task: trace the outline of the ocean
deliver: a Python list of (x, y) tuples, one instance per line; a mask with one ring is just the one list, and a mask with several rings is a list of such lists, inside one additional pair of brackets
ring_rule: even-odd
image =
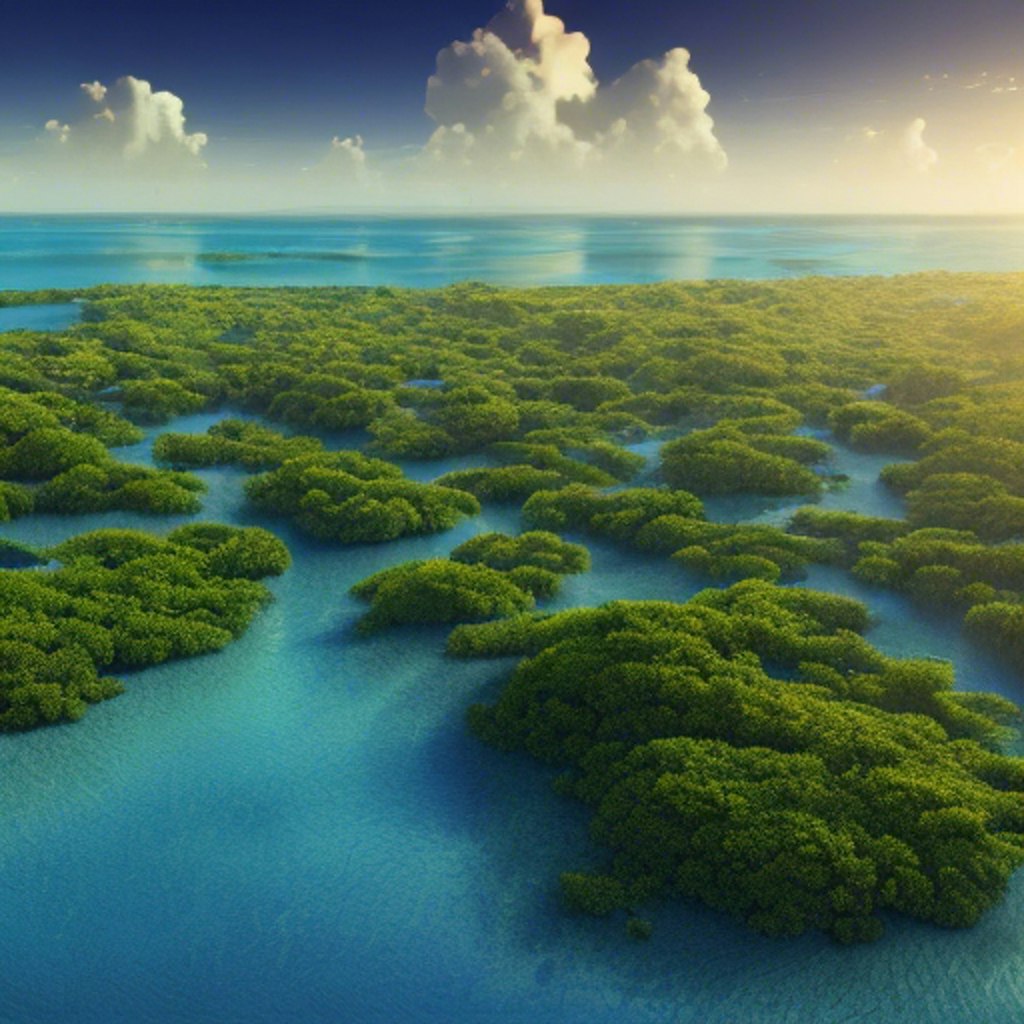
[(0, 216), (0, 289), (73, 288), (94, 284), (148, 282), (224, 285), (316, 285), (436, 287), (467, 279), (514, 286), (651, 282), (670, 279), (771, 278), (817, 275), (897, 274), (926, 270), (979, 271), (1024, 270), (1024, 217), (990, 218), (729, 217), (725, 218), (534, 217), (334, 218), (264, 217), (239, 218)]

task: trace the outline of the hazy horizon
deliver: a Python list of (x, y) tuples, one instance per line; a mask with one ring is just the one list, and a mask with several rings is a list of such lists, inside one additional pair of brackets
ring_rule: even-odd
[(684, 215), (993, 215), (1024, 212), (1024, 58), (1013, 40), (1024, 36), (1024, 5), (986, 0), (967, 8), (950, 0), (911, 0), (894, 11), (879, 3), (822, 5), (813, 18), (794, 0), (764, 8), (749, 0), (669, 11), (647, 0), (631, 4), (627, 20), (620, 4), (543, 0), (459, 0), (440, 13), (401, 3), (382, 11), (328, 11), (298, 0), (294, 19), (239, 32), (240, 0), (230, 0), (221, 22), (191, 0), (179, 7), (172, 33), (156, 15), (126, 7), (116, 27), (99, 28), (87, 12), (48, 20), (42, 7), (12, 14), (0, 94), (0, 210), (9, 213), (271, 213), (315, 210), (341, 214), (542, 212)]

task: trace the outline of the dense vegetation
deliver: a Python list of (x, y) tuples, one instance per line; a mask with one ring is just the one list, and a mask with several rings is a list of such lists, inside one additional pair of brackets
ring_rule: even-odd
[(225, 419), (211, 426), (205, 435), (162, 433), (155, 442), (153, 454), (157, 461), (178, 468), (194, 468), (221, 465), (238, 465), (250, 470), (262, 470), (278, 466), (290, 459), (323, 452), (323, 443), (316, 438), (301, 436), (289, 437), (256, 423), (233, 419)]
[(772, 580), (799, 578), (808, 562), (835, 562), (841, 558), (842, 546), (838, 541), (791, 534), (779, 528), (759, 525), (719, 524), (704, 521), (702, 503), (687, 491), (638, 488), (605, 493), (574, 484), (556, 492), (537, 492), (524, 504), (523, 515), (529, 524), (545, 529), (575, 529), (631, 545), (641, 551), (669, 554), (684, 568), (721, 580), (755, 577)]
[[(453, 654), (527, 655), (494, 707), (473, 711), (473, 726), (488, 740), (565, 766), (560, 787), (593, 807), (596, 838), (613, 852), (606, 873), (565, 875), (562, 888), (573, 907), (604, 913), (667, 894), (698, 898), (772, 934), (820, 928), (845, 941), (873, 938), (887, 909), (946, 925), (970, 924), (997, 899), (1021, 857), (1021, 764), (997, 753), (1013, 709), (996, 697), (955, 692), (947, 665), (886, 659), (863, 639), (867, 612), (854, 602), (770, 585), (798, 578), (809, 562), (826, 562), (964, 620), (969, 633), (1024, 668), (1024, 276), (932, 275), (892, 279), (706, 283), (510, 291), (469, 284), (426, 293), (394, 289), (205, 289), (113, 286), (86, 290), (83, 322), (65, 331), (0, 334), (0, 523), (40, 511), (195, 513), (203, 485), (184, 470), (231, 464), (255, 473), (245, 489), (252, 506), (330, 542), (375, 542), (448, 529), (489, 501), (522, 503), (527, 535), (473, 538), (446, 558), (395, 566), (356, 585), (370, 606), (364, 629), (404, 622), (462, 623), (449, 640)], [(108, 673), (218, 648), (243, 630), (267, 595), (258, 580), (287, 566), (287, 553), (271, 535), (205, 523), (167, 536), (102, 531), (40, 553), (0, 542), (0, 722), (7, 730), (72, 718), (119, 687)], [(665, 556), (713, 581), (745, 581), (682, 604), (623, 604), (547, 617), (529, 611), (588, 557), (550, 532), (574, 531)], [(906, 503), (902, 520), (802, 508), (785, 528), (706, 521), (700, 497), (738, 493), (815, 498), (832, 483), (831, 439), (894, 458), (881, 480)], [(141, 440), (138, 424), (219, 408), (243, 413), (196, 436), (166, 433), (154, 444), (160, 470), (124, 464), (115, 449)], [(480, 465), (417, 484), (384, 458), (426, 459), (473, 453)], [(637, 480), (645, 461), (626, 446), (651, 438), (664, 441), (660, 467)], [(251, 421), (256, 416), (288, 426), (294, 436)], [(630, 934), (647, 935), (647, 922), (632, 916)], [(68, 299), (58, 292), (0, 300)]]
[(276, 469), (247, 481), (246, 495), (258, 508), (292, 518), (299, 527), (320, 539), (349, 543), (390, 541), (405, 536), (448, 530), (462, 518), (480, 512), (479, 502), (468, 492), (410, 481), (392, 464), (351, 450), (291, 459)]
[(588, 571), (590, 564), (589, 552), (584, 546), (568, 543), (552, 533), (534, 531), (514, 537), (497, 533), (478, 535), (455, 549), (449, 559), (407, 562), (378, 572), (352, 586), (352, 593), (371, 603), (371, 609), (360, 620), (359, 629), (370, 633), (391, 625), (470, 622), (511, 615), (532, 608), (536, 598), (552, 597), (559, 589), (561, 576)]
[(23, 394), (0, 387), (0, 482), (0, 504), (0, 521), (36, 511), (65, 514), (80, 514), (120, 509), (161, 514), (198, 512), (205, 485), (196, 477), (180, 473), (171, 473), (117, 462), (107, 448), (139, 441), (141, 434), (131, 423), (108, 411), (52, 393), (42, 392)]
[(0, 731), (22, 730), (81, 717), (89, 704), (121, 693), (121, 682), (107, 674), (219, 650), (244, 631), (270, 594), (258, 580), (284, 571), (291, 561), (283, 544), (265, 530), (235, 528), (218, 524), (195, 524), (173, 531), (164, 539), (139, 531), (102, 530), (80, 535), (41, 554), (60, 563), (53, 571), (0, 569)]
[(739, 428), (720, 425), (713, 429), (697, 431), (664, 446), (662, 450), (662, 475), (671, 486), (705, 495), (736, 493), (741, 492), (774, 495), (799, 494), (817, 494), (822, 488), (822, 479), (803, 464), (823, 461), (830, 452), (829, 446), (815, 439), (785, 435), (748, 433)]
[(770, 935), (790, 935), (821, 928), (845, 943), (877, 938), (885, 909), (948, 926), (969, 926), (1002, 896), (1011, 873), (1024, 861), (1024, 762), (992, 751), (1015, 708), (997, 697), (953, 691), (950, 665), (886, 659), (858, 635), (867, 623), (865, 608), (847, 599), (749, 581), (725, 591), (704, 592), (686, 605), (620, 602), (599, 608), (457, 628), (449, 647), (458, 656), (528, 655), (514, 672), (495, 705), (473, 707), (470, 724), (481, 737), (505, 750), (520, 750), (565, 769), (557, 787), (593, 807), (592, 835), (613, 853), (606, 872), (566, 872), (561, 883), (569, 905), (601, 916), (666, 895), (699, 899)]

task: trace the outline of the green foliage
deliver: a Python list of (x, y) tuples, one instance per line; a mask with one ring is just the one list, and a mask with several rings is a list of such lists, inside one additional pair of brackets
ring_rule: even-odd
[(538, 492), (524, 505), (523, 516), (528, 523), (546, 529), (579, 529), (623, 543), (627, 543), (643, 551), (671, 554), (685, 568), (721, 580), (755, 577), (772, 580), (799, 577), (808, 562), (840, 562), (842, 547), (833, 541), (794, 536), (774, 527), (718, 524), (704, 521), (701, 502), (688, 492), (637, 488), (606, 494), (573, 485), (556, 492)]
[(213, 575), (228, 579), (260, 580), (270, 576), (280, 576), (291, 564), (291, 557), (285, 545), (272, 533), (262, 528), (252, 527), (241, 530), (221, 524), (199, 523), (181, 527), (169, 534), (167, 540), (171, 543), (192, 548), (205, 553), (209, 570)]
[(374, 448), (383, 453), (397, 458), (432, 459), (445, 457), (454, 450), (453, 440), (444, 430), (420, 419), (411, 410), (397, 410), (374, 421), (369, 426)]
[(154, 458), (159, 462), (178, 468), (188, 467), (192, 468), (235, 464), (250, 470), (270, 469), (290, 459), (320, 453), (324, 447), (318, 439), (300, 436), (288, 437), (255, 423), (232, 419), (228, 419), (211, 426), (205, 435), (166, 433), (157, 438), (153, 450)]
[(768, 526), (719, 524), (673, 517), (664, 517), (648, 524), (636, 537), (636, 545), (642, 549), (674, 551), (672, 558), (688, 569), (722, 580), (756, 577), (773, 581), (782, 577), (799, 578), (807, 564), (813, 562), (835, 562), (841, 560), (841, 547), (833, 542), (791, 535), (777, 528)]
[(201, 507), (200, 495), (206, 490), (206, 484), (189, 474), (160, 471), (108, 461), (101, 465), (79, 464), (61, 473), (43, 485), (35, 494), (36, 511), (66, 514), (84, 514), (119, 509), (158, 514), (189, 514), (197, 512)]
[(120, 390), (120, 399), (125, 413), (138, 422), (149, 423), (162, 423), (174, 416), (201, 411), (209, 402), (207, 396), (192, 391), (177, 381), (164, 378), (129, 380), (122, 383)]
[(482, 501), (509, 502), (519, 503), (540, 490), (555, 490), (569, 485), (571, 481), (556, 471), (539, 469), (526, 465), (510, 465), (497, 467), (456, 471), (443, 475), (433, 482), (438, 486), (467, 491)]
[(851, 512), (828, 510), (812, 507), (804, 507), (797, 510), (790, 519), (790, 528), (796, 533), (812, 537), (836, 539), (855, 545), (868, 541), (890, 542), (907, 532), (909, 528), (903, 521), (863, 515)]
[[(490, 446), (489, 453), (499, 460), (507, 463), (528, 465), (540, 470), (557, 472), (564, 480), (599, 487), (612, 486), (618, 478), (602, 468), (563, 454), (558, 445), (532, 440), (528, 442), (500, 442)], [(558, 433), (563, 446), (574, 445), (572, 434)], [(614, 446), (608, 446), (613, 450), (622, 451)]]
[(982, 642), (991, 649), (998, 652), (1017, 666), (1024, 666), (1024, 604), (990, 600), (972, 607), (966, 616), (965, 623), (968, 633)]
[(928, 446), (926, 455), (917, 462), (886, 467), (882, 474), (882, 480), (899, 493), (906, 493), (921, 486), (928, 477), (938, 474), (955, 474), (964, 473), (987, 476), (1003, 484), (1011, 494), (1024, 495), (1024, 444), (1003, 438), (973, 437), (961, 431), (954, 430), (938, 434)]
[(945, 527), (957, 530), (971, 530), (987, 541), (1002, 541), (1024, 535), (1024, 498), (1009, 495), (1005, 485), (990, 476), (962, 473), (938, 473), (925, 477), (917, 488), (906, 495), (908, 523), (914, 527)]
[(314, 375), (305, 379), (297, 388), (281, 392), (274, 396), (267, 410), (269, 416), (297, 426), (306, 426), (339, 431), (366, 427), (375, 420), (391, 412), (395, 407), (394, 398), (386, 392), (361, 387), (351, 380), (320, 375)]
[(0, 482), (0, 522), (2, 522), (25, 515), (32, 511), (34, 501), (32, 492), (26, 488), (16, 484)]
[[(568, 770), (558, 785), (593, 808), (592, 835), (614, 855), (606, 873), (564, 873), (562, 891), (573, 909), (602, 916), (651, 898), (677, 896), (700, 900), (769, 935), (793, 935), (820, 928), (842, 942), (872, 940), (882, 933), (882, 914), (890, 910), (947, 926), (970, 926), (1003, 895), (1011, 873), (1024, 861), (1024, 762), (988, 750), (1015, 709), (1000, 697), (954, 694), (949, 666), (886, 659), (854, 633), (868, 623), (864, 608), (849, 600), (750, 581), (725, 591), (706, 592), (686, 605), (623, 602), (546, 617), (526, 616), (456, 629), (449, 642), (452, 653), (475, 656), (525, 654), (494, 706), (473, 708), (470, 723), (480, 737), (506, 750), (522, 750)], [(772, 664), (797, 673), (795, 682), (772, 677), (765, 669)]]
[(0, 476), (7, 479), (33, 481), (46, 480), (79, 465), (101, 465), (110, 461), (110, 457), (104, 445), (97, 439), (88, 435), (75, 433), (62, 427), (44, 428), (29, 431), (8, 448), (0, 452)]
[(467, 622), (513, 615), (533, 607), (534, 599), (550, 598), (558, 592), (562, 575), (588, 571), (591, 562), (586, 547), (569, 543), (549, 532), (530, 532), (515, 537), (498, 533), (478, 535), (455, 549), (448, 560), (440, 559), (404, 563), (372, 575), (352, 587), (352, 593), (372, 603), (371, 609), (360, 621), (359, 629), (369, 633), (394, 624)]
[(593, 377), (558, 377), (551, 382), (550, 389), (551, 396), (555, 402), (570, 405), (583, 412), (592, 412), (603, 404), (627, 397), (631, 394), (631, 390), (627, 384), (612, 377), (602, 376)]
[[(662, 447), (662, 475), (670, 486), (706, 495), (737, 493), (741, 492), (774, 495), (801, 494), (817, 494), (822, 488), (821, 478), (788, 455), (775, 453), (766, 449), (777, 448), (779, 439), (771, 435), (748, 435), (737, 429), (714, 428), (706, 431), (697, 431)], [(807, 440), (794, 438), (790, 441)]]
[(403, 536), (438, 532), (452, 528), (461, 518), (480, 513), (479, 502), (468, 492), (406, 480), (397, 466), (353, 452), (339, 452), (289, 460), (277, 469), (247, 481), (246, 495), (258, 508), (292, 518), (299, 527), (321, 539), (348, 543), (388, 542)]
[(360, 620), (359, 627), (362, 632), (370, 633), (392, 625), (465, 622), (515, 614), (534, 605), (531, 594), (514, 583), (507, 574), (480, 564), (467, 564), (441, 559), (422, 562), (410, 562), (375, 574), (356, 584), (351, 590), (355, 595), (371, 602), (371, 609)]
[(244, 631), (270, 594), (256, 579), (283, 570), (289, 559), (283, 545), (265, 531), (198, 523), (175, 532), (165, 540), (133, 530), (101, 530), (75, 537), (46, 553), (62, 564), (53, 572), (0, 569), (0, 730), (12, 731), (81, 718), (88, 704), (122, 693), (122, 685), (106, 672), (141, 667), (219, 650)]
[(630, 541), (651, 521), (663, 516), (678, 516), (686, 518), (699, 518), (703, 516), (703, 507), (698, 498), (686, 492), (646, 488), (627, 489), (611, 493), (602, 493), (581, 485), (572, 485), (559, 491), (535, 493), (524, 505), (523, 518), (529, 525), (544, 530), (580, 529), (622, 541)]
[[(164, 435), (155, 450), (170, 467), (233, 464), (269, 472), (249, 482), (252, 503), (328, 540), (380, 540), (446, 528), (487, 500), (526, 500), (526, 522), (543, 530), (574, 529), (667, 555), (716, 579), (749, 578), (681, 605), (623, 603), (544, 618), (528, 608), (557, 589), (566, 549), (547, 541), (531, 555), (521, 538), (482, 539), (458, 560), (400, 568), (370, 588), (384, 618), (511, 616), (456, 628), (449, 642), (454, 654), (530, 654), (495, 707), (474, 710), (473, 725), (493, 742), (563, 764), (563, 788), (594, 808), (596, 837), (614, 852), (610, 869), (562, 881), (570, 904), (604, 914), (660, 894), (699, 897), (774, 935), (821, 927), (844, 942), (874, 937), (887, 910), (949, 925), (969, 924), (997, 899), (1021, 853), (1021, 764), (994, 753), (1013, 711), (998, 697), (955, 692), (947, 665), (891, 661), (865, 641), (866, 611), (853, 601), (773, 587), (766, 580), (799, 575), (807, 561), (844, 561), (860, 576), (938, 607), (964, 609), (972, 636), (1024, 664), (1024, 563), (1017, 539), (1024, 521), (1024, 358), (1019, 345), (1024, 277), (921, 275), (894, 279), (818, 279), (511, 291), (468, 284), (426, 293), (388, 289), (218, 289), (111, 287), (89, 290), (86, 322), (67, 332), (0, 336), (0, 519), (41, 507), (183, 511), (196, 507), (195, 478), (116, 465), (105, 449), (139, 440), (139, 430), (89, 398), (122, 399), (125, 413), (148, 422), (225, 403), (295, 425), (335, 430), (367, 427), (378, 451), (415, 459), (478, 451), (503, 465), (414, 485), (392, 465), (229, 420), (200, 437)], [(62, 569), (0, 572), (0, 718), (8, 730), (75, 717), (118, 687), (104, 672), (217, 649), (243, 630), (267, 594), (255, 579), (285, 568), (288, 554), (269, 534), (204, 524), (160, 538), (118, 530), (79, 538), (55, 550)], [(667, 429), (697, 431), (665, 446), (664, 480), (703, 493), (816, 493), (829, 446), (793, 433), (806, 418), (863, 451), (893, 451), (919, 460), (885, 470), (884, 481), (907, 498), (907, 523), (812, 509), (796, 513), (789, 529), (707, 523), (693, 494), (648, 488), (599, 493), (641, 470), (644, 461), (620, 446)], [(0, 557), (24, 566), (50, 557), (5, 546)], [(885, 401), (854, 400), (874, 383), (886, 384)], [(438, 390), (405, 386), (417, 377), (445, 382)]]
[(445, 392), (434, 414), (436, 425), (448, 435), (452, 451), (471, 451), (516, 434), (520, 417), (514, 403), (494, 395), (481, 387), (464, 387)]
[(865, 451), (915, 454), (934, 433), (928, 424), (916, 416), (882, 402), (864, 402), (847, 404), (833, 411), (829, 418), (830, 425), (837, 436), (850, 443), (852, 447)]
[(507, 571), (526, 566), (544, 569), (560, 575), (587, 572), (590, 567), (590, 554), (584, 546), (567, 542), (551, 532), (533, 531), (516, 536), (494, 533), (478, 535), (453, 550), (450, 556), (453, 561), (469, 564), (483, 564), (498, 570)]
[[(983, 545), (973, 533), (938, 529), (924, 529), (909, 533), (888, 544), (870, 542), (861, 545), (859, 561), (854, 565), (854, 573), (870, 581), (884, 583), (928, 600), (941, 601), (964, 601), (968, 585), (984, 584), (996, 590), (1018, 593), (1024, 590), (1024, 544), (1008, 544), (992, 547)], [(951, 585), (954, 581), (953, 572), (958, 585), (952, 592), (946, 587), (935, 590), (940, 579)], [(935, 574), (936, 567), (947, 571)]]
[(0, 386), (0, 437), (7, 446), (13, 444), (32, 431), (47, 428), (61, 428), (92, 436), (106, 446), (131, 444), (141, 439), (141, 431), (126, 420), (100, 407), (73, 400), (57, 393), (44, 391), (22, 394)]

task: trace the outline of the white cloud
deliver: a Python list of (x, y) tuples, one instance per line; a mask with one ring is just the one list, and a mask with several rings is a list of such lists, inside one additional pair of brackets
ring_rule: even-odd
[(107, 94), (107, 87), (103, 85), (98, 81), (94, 81), (91, 83), (82, 83), (80, 87), (83, 92), (96, 103), (101, 103)]
[(498, 163), (551, 157), (578, 165), (590, 147), (558, 116), (560, 102), (590, 99), (596, 91), (596, 81), (588, 63), (590, 43), (581, 33), (566, 33), (562, 21), (544, 14), (541, 0), (520, 0), (493, 19), (485, 29), (476, 29), (470, 42), (455, 42), (438, 55), (436, 73), (428, 80), (426, 112), (439, 125), (426, 150), (435, 159), (444, 157), (454, 134), (460, 162)]
[(912, 169), (921, 174), (925, 174), (932, 170), (939, 161), (939, 155), (923, 138), (928, 123), (920, 117), (913, 120), (904, 132), (901, 143), (902, 154)]
[(691, 55), (686, 49), (677, 48), (667, 52), (660, 60), (646, 60), (636, 65), (621, 78), (599, 91), (592, 103), (574, 105), (582, 127), (588, 124), (601, 150), (629, 150), (633, 157), (658, 159), (663, 167), (685, 167), (688, 160), (721, 170), (727, 163), (726, 154), (715, 135), (713, 119), (706, 113), (710, 97), (689, 65)]
[(70, 126), (62, 123), (56, 119), (51, 119), (46, 122), (44, 128), (46, 132), (56, 138), (59, 143), (66, 143), (68, 139), (70, 131)]
[(362, 137), (359, 135), (342, 139), (336, 136), (332, 139), (331, 148), (331, 155), (344, 165), (356, 168), (366, 168), (366, 154)]
[(46, 123), (47, 134), (57, 138), (68, 161), (67, 170), (95, 173), (96, 165), (121, 166), (150, 174), (173, 173), (201, 166), (201, 154), (208, 140), (203, 132), (187, 133), (183, 100), (169, 91), (153, 91), (149, 82), (127, 75), (109, 89), (98, 81), (81, 85), (81, 89), (91, 102), (89, 113), (67, 124), (54, 119)]
[(338, 136), (333, 138), (326, 156), (316, 165), (304, 169), (307, 175), (307, 180), (327, 186), (342, 184), (367, 184), (371, 177), (368, 167), (367, 156), (362, 136), (355, 135), (343, 138)]
[(510, 0), (505, 9), (467, 42), (457, 41), (438, 53), (436, 73), (428, 80), (426, 110), (437, 126), (424, 152), (432, 164), (443, 162), (455, 170), (482, 172), (495, 185), (504, 177), (532, 187), (562, 183), (578, 187), (587, 183), (633, 185), (637, 177), (667, 183), (702, 170), (721, 170), (727, 162), (707, 109), (710, 97), (689, 65), (690, 55), (685, 49), (672, 49), (660, 59), (642, 61), (609, 86), (600, 86), (589, 62), (590, 42), (582, 32), (568, 32), (560, 19), (544, 13), (543, 0)]

